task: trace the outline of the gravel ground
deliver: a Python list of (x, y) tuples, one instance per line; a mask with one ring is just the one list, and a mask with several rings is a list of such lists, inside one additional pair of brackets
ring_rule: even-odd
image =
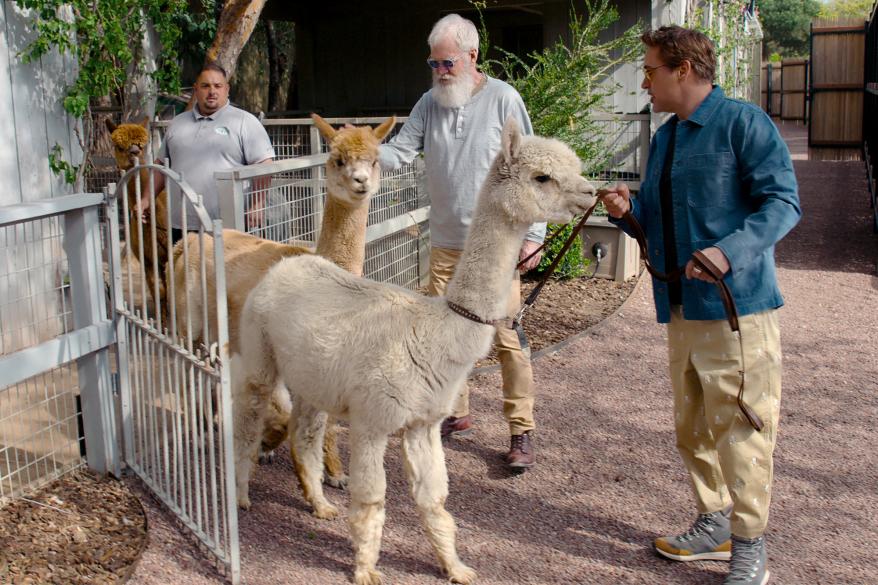
[[(665, 328), (655, 323), (649, 279), (642, 279), (621, 310), (553, 352), (546, 352), (534, 362), (539, 391), (536, 440), (539, 465), (522, 475), (509, 475), (500, 460), (509, 438), (500, 410), (499, 372), (474, 375), (472, 405), (479, 426), (475, 435), (446, 445), (451, 490), (447, 506), (458, 522), (460, 556), (480, 573), (480, 584), (719, 584), (726, 566), (717, 562), (673, 563), (656, 557), (648, 547), (654, 536), (679, 530), (690, 522), (695, 507), (674, 444), (666, 367)], [(785, 376), (772, 512), (768, 535), (772, 584), (862, 584), (876, 583), (878, 480), (874, 444), (878, 439), (878, 291), (876, 237), (872, 232), (862, 163), (796, 162), (805, 219), (778, 248), (779, 278), (788, 304), (781, 310)], [(251, 487), (252, 510), (240, 514), (243, 579), (248, 585), (350, 583), (353, 561), (344, 518), (320, 522), (308, 514), (287, 459), (258, 469)], [(396, 439), (391, 441), (387, 457), (387, 516), (380, 565), (388, 583), (404, 585), (444, 583), (409, 498)], [(178, 533), (151, 498), (143, 497), (150, 524), (150, 541), (131, 584), (219, 584), (219, 576)], [(348, 494), (329, 489), (329, 499), (345, 507)]]

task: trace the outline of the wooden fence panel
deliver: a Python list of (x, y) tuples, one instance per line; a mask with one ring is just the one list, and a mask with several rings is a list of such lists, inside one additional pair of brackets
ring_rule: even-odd
[(865, 56), (865, 22), (856, 20), (838, 21), (816, 20), (811, 25), (811, 72), (810, 76), (811, 120), (809, 127), (809, 146), (846, 146), (857, 147), (862, 145), (863, 135), (862, 130)]
[[(808, 59), (785, 59), (781, 62), (763, 63), (761, 73), (761, 108), (774, 117), (779, 117), (785, 120), (807, 120), (807, 77)], [(771, 72), (769, 84), (769, 71)]]
[(807, 120), (807, 106), (807, 79), (808, 59), (784, 59), (782, 63), (781, 78), (782, 103), (780, 109), (780, 117), (784, 120)]

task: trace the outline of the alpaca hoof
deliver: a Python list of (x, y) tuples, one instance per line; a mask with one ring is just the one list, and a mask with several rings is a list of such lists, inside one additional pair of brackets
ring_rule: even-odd
[(316, 518), (328, 520), (334, 519), (338, 516), (339, 512), (337, 507), (328, 503), (323, 505), (315, 506), (313, 514)]
[(275, 463), (276, 455), (274, 450), (273, 450), (266, 452), (261, 452), (258, 458), (258, 463), (261, 465), (266, 465)]
[(452, 583), (456, 583), (464, 585), (469, 585), (475, 582), (476, 578), (476, 572), (471, 568), (461, 564), (448, 572), (449, 579)]
[(357, 585), (381, 585), (382, 581), (381, 573), (373, 569), (356, 569), (354, 577), (354, 583)]
[(248, 496), (243, 496), (239, 495), (237, 499), (237, 503), (239, 507), (244, 510), (249, 510), (252, 504)]
[(332, 487), (337, 489), (344, 490), (347, 488), (348, 480), (348, 476), (343, 474), (335, 477), (329, 475), (324, 479), (324, 483)]

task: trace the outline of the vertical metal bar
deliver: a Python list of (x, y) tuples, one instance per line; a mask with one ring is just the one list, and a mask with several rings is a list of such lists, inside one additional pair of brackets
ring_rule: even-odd
[(134, 426), (130, 377), (129, 343), (125, 318), (121, 313), (124, 307), (119, 231), (118, 213), (119, 213), (118, 199), (115, 192), (115, 183), (103, 189), (107, 205), (107, 215), (109, 219), (109, 247), (110, 273), (112, 281), (112, 296), (114, 307), (113, 317), (116, 334), (116, 355), (124, 449), (124, 458), (129, 464), (134, 461)]
[(813, 21), (809, 26), (809, 54), (812, 58), (809, 60), (808, 75), (808, 103), (809, 101), (807, 126), (808, 130), (808, 148), (812, 146), (812, 123), (814, 101), (813, 100), (813, 77), (814, 71), (813, 48), (814, 42)]
[(237, 585), (240, 581), (240, 562), (235, 477), (233, 424), (229, 366), (230, 358), (228, 347), (228, 334), (226, 290), (222, 226), (221, 221), (214, 221), (213, 229), (214, 235), (214, 260), (215, 288), (218, 325), (217, 339), (220, 359), (219, 364), (221, 397), (219, 401), (221, 405), (225, 468), (226, 499), (225, 503), (229, 536), (228, 544), (231, 576), (233, 584)]
[[(100, 228), (96, 206), (66, 213), (63, 246), (68, 259), (73, 310), (74, 327), (81, 328), (103, 321), (106, 315), (105, 298), (101, 285), (103, 278), (99, 263), (101, 256)], [(107, 472), (120, 475), (115, 423), (113, 412), (112, 387), (107, 349), (104, 349), (79, 359), (77, 363), (82, 398), (86, 445), (88, 449), (88, 463), (91, 468), (101, 473)]]

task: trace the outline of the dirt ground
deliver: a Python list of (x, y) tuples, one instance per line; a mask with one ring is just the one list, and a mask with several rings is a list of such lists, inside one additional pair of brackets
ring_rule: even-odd
[[(501, 413), (499, 372), (488, 370), (471, 378), (477, 433), (446, 445), (450, 484), (447, 506), (459, 524), (459, 555), (478, 571), (480, 584), (719, 584), (726, 566), (718, 562), (675, 563), (655, 557), (649, 546), (655, 536), (677, 531), (690, 523), (694, 504), (674, 444), (666, 365), (665, 328), (655, 323), (649, 279), (643, 279), (619, 311), (553, 351), (545, 351), (534, 363), (539, 395), (536, 406), (538, 466), (520, 476), (508, 473), (500, 460), (509, 435)], [(784, 395), (776, 459), (772, 516), (767, 534), (772, 584), (876, 584), (878, 535), (878, 469), (874, 445), (878, 439), (878, 317), (877, 236), (873, 234), (862, 163), (796, 162), (804, 213), (803, 221), (778, 247), (779, 280), (787, 302), (780, 312), (784, 349)], [(239, 514), (243, 580), (247, 585), (350, 583), (353, 565), (345, 518), (322, 522), (310, 515), (298, 491), (288, 458), (257, 470), (251, 486), (252, 510)], [(403, 585), (445, 583), (421, 529), (403, 476), (398, 440), (393, 439), (387, 453), (387, 517), (379, 566), (389, 583)], [(140, 585), (221, 583), (214, 569), (181, 537), (160, 507), (144, 495), (151, 540), (130, 583)], [(328, 497), (345, 508), (347, 493), (328, 489)]]

